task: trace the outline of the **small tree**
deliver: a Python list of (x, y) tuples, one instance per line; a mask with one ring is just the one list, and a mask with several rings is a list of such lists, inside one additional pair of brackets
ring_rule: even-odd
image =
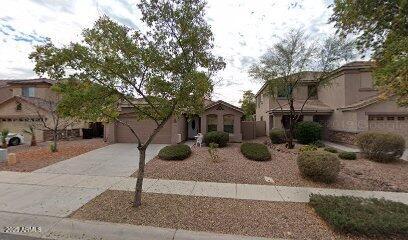
[(254, 120), (254, 116), (256, 109), (256, 103), (255, 96), (250, 89), (246, 91), (244, 91), (242, 99), (238, 102), (241, 104), (241, 108), (243, 109), (244, 113), (244, 119), (247, 120)]
[[(127, 127), (137, 140), (137, 147), (139, 151), (139, 166), (135, 190), (134, 207), (141, 206), (141, 197), (144, 174), (146, 149), (170, 118), (187, 112), (192, 114), (200, 112), (203, 108), (203, 99), (213, 91), (212, 74), (225, 66), (223, 60), (214, 56), (211, 52), (213, 47), (213, 37), (210, 27), (205, 20), (205, 10), (206, 2), (202, 0), (150, 0), (142, 0), (138, 6), (142, 14), (142, 20), (145, 25), (140, 26), (143, 31), (123, 26), (106, 17), (100, 18), (92, 28), (83, 31), (83, 41), (59, 48), (50, 43), (38, 47), (31, 57), (36, 63), (36, 73), (46, 74), (59, 81), (66, 79), (57, 86), (63, 98), (58, 107), (65, 115), (85, 119), (108, 119), (117, 121)], [(149, 119), (155, 123), (156, 127), (145, 140), (131, 126), (118, 118), (120, 109), (118, 104), (126, 104), (132, 108), (132, 112), (137, 119)]]
[(293, 94), (294, 90), (302, 83), (302, 79), (306, 71), (313, 73), (316, 92), (319, 87), (329, 83), (329, 77), (330, 72), (339, 66), (342, 61), (347, 60), (353, 57), (353, 46), (351, 43), (332, 37), (325, 39), (322, 44), (311, 40), (300, 30), (292, 30), (264, 54), (260, 57), (260, 61), (251, 67), (249, 73), (253, 78), (262, 80), (267, 83), (269, 95), (274, 99), (279, 106), (283, 116), (284, 112), (280, 100), (286, 101), (289, 108), (289, 127), (286, 138), (288, 148), (293, 148), (294, 126), (302, 114), (303, 109), (308, 100), (313, 96), (313, 92), (309, 92), (300, 109), (295, 109), (294, 103), (295, 99)]
[(7, 141), (6, 140), (7, 137), (9, 133), (9, 130), (7, 129), (3, 129), (0, 133), (0, 137), (2, 145), (2, 148), (6, 149), (8, 145)]
[(357, 1), (341, 0), (335, 0), (333, 6), (333, 14), (329, 21), (334, 22), (340, 36), (344, 37), (348, 35), (357, 36), (356, 45), (363, 54), (372, 49), (372, 56), (375, 61), (374, 76), (377, 84), (386, 96), (390, 94), (397, 94), (397, 102), (402, 106), (408, 106), (408, 6), (407, 1), (383, 0), (361, 0)]
[(24, 129), (23, 132), (31, 136), (31, 141), (30, 146), (36, 146), (37, 144), (36, 140), (35, 129), (34, 125), (30, 125), (28, 129)]
[[(74, 123), (74, 120), (68, 116), (63, 116), (58, 110), (58, 103), (61, 99), (59, 97), (51, 98), (46, 99), (37, 99), (33, 102), (34, 106), (28, 109), (32, 112), (38, 116), (36, 117), (40, 120), (40, 124), (35, 128), (45, 131), (52, 131), (52, 144), (50, 147), (51, 152), (55, 152), (58, 151), (58, 142), (60, 139), (60, 135), (66, 132), (67, 128)], [(35, 140), (34, 130), (33, 134), (29, 133)], [(31, 124), (30, 128), (33, 126)]]

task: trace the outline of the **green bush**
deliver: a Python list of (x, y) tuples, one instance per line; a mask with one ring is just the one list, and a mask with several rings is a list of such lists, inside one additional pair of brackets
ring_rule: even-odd
[(408, 205), (403, 204), (382, 199), (368, 199), (344, 196), (325, 196), (312, 194), (309, 203), (315, 210), (318, 215), (322, 218), (337, 231), (347, 234), (359, 234), (374, 237), (394, 237), (398, 235), (403, 239), (407, 239), (408, 235)]
[(286, 138), (284, 129), (271, 129), (269, 135), (270, 139), (273, 144), (281, 144), (286, 142)]
[(325, 144), (320, 140), (316, 140), (318, 141), (315, 141), (309, 144), (310, 145), (314, 146), (318, 148), (324, 148), (325, 146)]
[(57, 152), (58, 148), (57, 150), (57, 147), (55, 143), (51, 143), (49, 146), (50, 150), (52, 153)]
[(220, 148), (225, 147), (226, 147), (229, 140), (229, 134), (224, 132), (212, 131), (213, 132), (209, 132), (204, 135), (204, 143), (207, 145), (205, 146), (209, 146), (210, 143), (217, 143)]
[(191, 155), (191, 151), (190, 147), (184, 144), (176, 144), (178, 145), (173, 145), (167, 146), (163, 148), (160, 150), (158, 155), (160, 159), (167, 160), (182, 160), (187, 158)]
[(334, 154), (322, 151), (305, 151), (299, 153), (297, 160), (298, 167), (300, 172), (303, 177), (308, 178), (314, 181), (329, 183), (334, 182), (338, 175), (340, 170), (340, 161), (336, 155)]
[(241, 144), (241, 153), (247, 158), (252, 160), (261, 161), (266, 161), (271, 159), (271, 155), (266, 146), (262, 144), (256, 143), (245, 143)]
[(299, 150), (300, 152), (309, 151), (316, 151), (317, 149), (317, 147), (313, 145), (306, 145), (302, 146)]
[(318, 141), (322, 139), (322, 125), (318, 123), (305, 121), (306, 122), (300, 122), (296, 124), (295, 129), (295, 136), (298, 142), (302, 144), (309, 144)]
[(339, 158), (347, 160), (356, 160), (357, 158), (357, 157), (356, 153), (352, 152), (342, 152), (338, 154)]
[(325, 147), (324, 150), (325, 151), (332, 153), (337, 153), (338, 152), (337, 149), (336, 149), (332, 147)]
[(405, 141), (403, 137), (399, 135), (390, 133), (370, 132), (366, 132), (358, 134), (356, 142), (359, 147), (361, 151), (368, 159), (379, 162), (389, 162), (397, 160), (401, 157), (405, 149)]

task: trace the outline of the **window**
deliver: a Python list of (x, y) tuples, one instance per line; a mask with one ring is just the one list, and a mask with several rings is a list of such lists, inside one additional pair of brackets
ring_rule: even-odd
[(213, 114), (209, 114), (211, 115), (207, 115), (207, 132), (216, 131), (217, 131), (217, 124), (218, 120), (217, 115)]
[(224, 132), (229, 133), (233, 133), (234, 131), (234, 115), (228, 114), (223, 116)]
[(405, 119), (405, 117), (399, 116), (398, 119), (400, 121), (404, 121)]
[(23, 87), (22, 90), (22, 95), (25, 97), (35, 97), (35, 87)]
[(381, 121), (384, 120), (384, 117), (377, 117), (377, 121)]
[(392, 121), (394, 120), (394, 117), (389, 116), (388, 118), (387, 116), (387, 120)]
[(308, 97), (309, 95), (311, 99), (316, 99), (317, 97), (317, 86), (315, 85), (308, 85)]
[(373, 116), (369, 116), (368, 118), (370, 121), (375, 120), (375, 117)]

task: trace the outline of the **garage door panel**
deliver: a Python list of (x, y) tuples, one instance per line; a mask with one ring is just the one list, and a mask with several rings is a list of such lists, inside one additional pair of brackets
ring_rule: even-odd
[[(156, 127), (156, 123), (152, 120), (142, 120), (138, 121), (134, 118), (129, 118), (123, 117), (119, 120), (125, 122), (133, 128), (138, 135), (142, 141), (146, 141)], [(118, 122), (116, 124), (116, 142), (123, 143), (136, 143), (137, 141), (136, 137), (132, 133), (127, 126), (126, 126)], [(153, 141), (153, 143), (171, 143), (171, 125), (169, 121), (157, 135)]]
[(408, 142), (408, 117), (388, 116), (370, 116), (369, 119), (369, 130), (371, 131), (388, 132), (396, 134), (403, 136), (406, 141)]

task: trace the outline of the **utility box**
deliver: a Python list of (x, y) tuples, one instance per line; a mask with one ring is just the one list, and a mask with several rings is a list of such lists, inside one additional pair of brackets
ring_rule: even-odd
[(7, 155), (7, 149), (4, 149), (0, 148), (0, 163), (3, 162), (4, 162), (8, 159), (7, 158), (8, 153)]

